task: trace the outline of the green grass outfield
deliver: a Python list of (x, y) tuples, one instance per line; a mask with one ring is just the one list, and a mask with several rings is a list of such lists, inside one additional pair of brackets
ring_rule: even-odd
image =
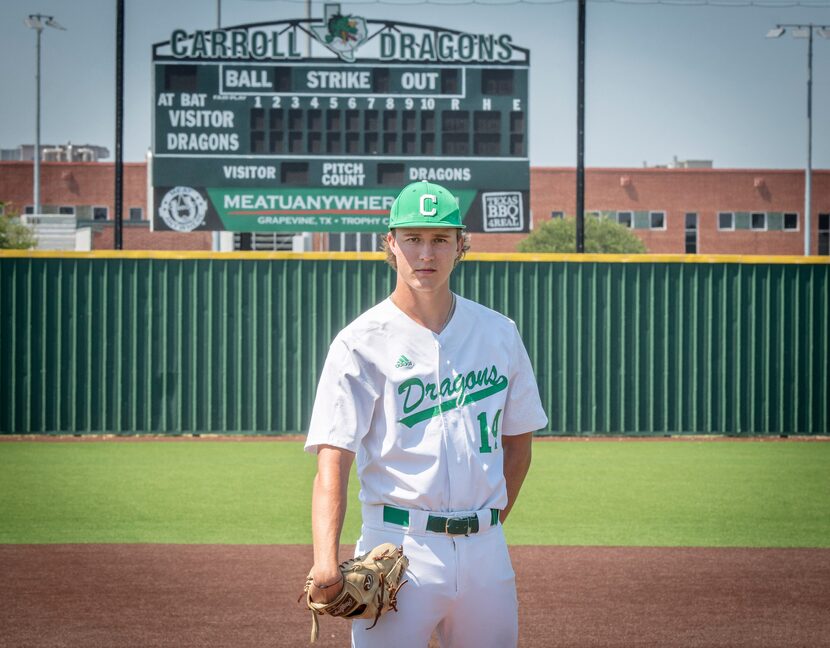
[[(830, 547), (830, 442), (610, 441), (535, 442), (533, 464), (519, 501), (505, 528), (509, 541), (516, 544), (650, 546)], [(249, 441), (145, 442), (82, 441), (78, 442), (0, 442), (0, 543), (214, 543), (253, 544), (310, 543), (310, 492), (316, 459), (304, 453), (300, 442)], [(356, 482), (353, 478), (343, 542), (352, 543), (360, 530)]]

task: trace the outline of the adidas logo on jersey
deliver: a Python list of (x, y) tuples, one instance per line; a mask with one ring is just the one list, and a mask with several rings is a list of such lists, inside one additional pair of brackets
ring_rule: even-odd
[(401, 355), (395, 364), (395, 368), (410, 368), (414, 366), (414, 365), (405, 355)]

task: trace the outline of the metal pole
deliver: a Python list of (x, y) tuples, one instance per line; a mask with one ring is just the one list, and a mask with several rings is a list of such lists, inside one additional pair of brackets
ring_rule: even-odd
[[(211, 251), (219, 251), (220, 247), (220, 233), (217, 231), (211, 231)], [(221, 29), (222, 20), (221, 15), (221, 0), (217, 0), (216, 8), (217, 12), (217, 29)]]
[[(306, 0), (306, 12), (309, 26), (311, 21), (312, 15), (312, 0)], [(311, 59), (311, 52), (312, 44), (311, 37), (310, 34), (307, 38), (307, 57)]]
[(808, 41), (807, 64), (807, 161), (805, 171), (805, 187), (803, 223), (804, 231), (804, 255), (808, 257), (811, 253), (812, 205), (811, 191), (812, 187), (812, 69), (814, 30), (819, 30), (819, 34), (823, 37), (830, 37), (830, 25), (821, 25), (813, 23), (806, 24), (779, 24), (767, 33), (767, 38), (779, 38), (789, 27), (794, 29), (793, 35), (799, 38), (803, 37), (803, 33), (806, 28)]
[(115, 120), (116, 124), (115, 143), (115, 191), (114, 202), (115, 212), (114, 235), (114, 249), (119, 250), (123, 249), (122, 232), (123, 225), (122, 212), (123, 190), (123, 157), (122, 153), (123, 143), (123, 99), (124, 91), (123, 82), (124, 28), (124, 0), (117, 0), (116, 33), (116, 113)]
[(41, 37), (42, 27), (38, 26), (36, 29), (36, 123), (35, 146), (33, 159), (34, 165), (34, 214), (41, 214), (40, 171), (41, 125)]
[(807, 162), (805, 178), (804, 253), (808, 257), (811, 253), (811, 197), (812, 163), (812, 69), (813, 47), (813, 31), (814, 27), (809, 25), (808, 50), (807, 100)]
[(577, 169), (576, 204), (576, 253), (584, 253), (584, 145), (585, 63), (585, 34), (586, 12), (586, 0), (579, 0), (578, 13), (578, 78), (577, 101)]
[(33, 185), (33, 206), (34, 214), (38, 214), (42, 211), (41, 198), (41, 122), (41, 34), (45, 25), (60, 30), (65, 30), (53, 17), (40, 14), (31, 14), (23, 21), (28, 27), (36, 31), (36, 128), (33, 158), (34, 181)]

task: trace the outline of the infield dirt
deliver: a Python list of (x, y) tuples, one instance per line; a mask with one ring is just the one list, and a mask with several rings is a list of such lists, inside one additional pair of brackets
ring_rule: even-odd
[[(0, 647), (79, 647), (296, 647), (309, 645), (310, 616), (297, 601), (311, 558), (311, 547), (291, 545), (0, 545)], [(520, 605), (520, 645), (524, 648), (559, 647), (729, 647), (765, 648), (830, 646), (830, 549), (767, 549), (552, 547), (512, 546)], [(348, 646), (348, 623), (323, 617), (319, 647)], [(343, 547), (344, 559), (352, 547)]]

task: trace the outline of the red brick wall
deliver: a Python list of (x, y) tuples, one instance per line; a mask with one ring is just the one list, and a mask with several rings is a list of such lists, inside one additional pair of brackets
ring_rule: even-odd
[[(585, 211), (666, 211), (666, 231), (633, 230), (646, 244), (651, 253), (685, 253), (685, 213), (698, 213), (698, 254), (803, 254), (804, 173), (800, 170), (758, 170), (620, 168), (620, 169), (586, 169), (585, 190)], [(562, 211), (572, 216), (576, 209), (576, 176), (574, 168), (531, 168), (531, 208), (535, 225), (550, 219), (551, 211)], [(717, 230), (717, 215), (719, 211), (798, 212), (800, 230), (793, 232), (774, 231), (762, 232), (746, 230), (723, 232)], [(830, 170), (814, 170), (812, 188), (812, 253), (817, 250), (817, 214), (830, 212)]]
[[(88, 162), (42, 162), (41, 167), (41, 204), (64, 206), (87, 205), (108, 207), (109, 218), (114, 219), (115, 212), (114, 197), (114, 163)], [(0, 162), (0, 200), (14, 203), (21, 214), (26, 205), (33, 205), (33, 162)], [(147, 176), (146, 163), (125, 163), (123, 173), (123, 217), (128, 219), (129, 207), (141, 207), (144, 211), (144, 219), (148, 216), (146, 201), (146, 184)]]
[(527, 236), (524, 234), (503, 234), (471, 233), (471, 252), (510, 253), (516, 252), (516, 245)]
[[(113, 249), (115, 208), (114, 201), (114, 163), (42, 162), (41, 167), (41, 205), (71, 206), (86, 205), (108, 207), (108, 221), (97, 221), (93, 226), (92, 249)], [(151, 232), (146, 222), (149, 216), (147, 204), (147, 168), (145, 163), (124, 163), (122, 215), (124, 219), (122, 242), (124, 250), (211, 250), (212, 236), (210, 232), (181, 233), (173, 232)], [(33, 164), (29, 162), (0, 162), (0, 200), (11, 203), (21, 214), (26, 205), (33, 205)], [(138, 228), (128, 220), (130, 207), (142, 207), (145, 221)]]
[[(148, 227), (133, 227), (125, 226), (122, 230), (122, 249), (130, 250), (212, 250), (212, 232), (200, 232), (182, 233), (169, 231), (151, 232)], [(108, 223), (101, 231), (93, 231), (92, 249), (114, 249), (114, 224)]]

